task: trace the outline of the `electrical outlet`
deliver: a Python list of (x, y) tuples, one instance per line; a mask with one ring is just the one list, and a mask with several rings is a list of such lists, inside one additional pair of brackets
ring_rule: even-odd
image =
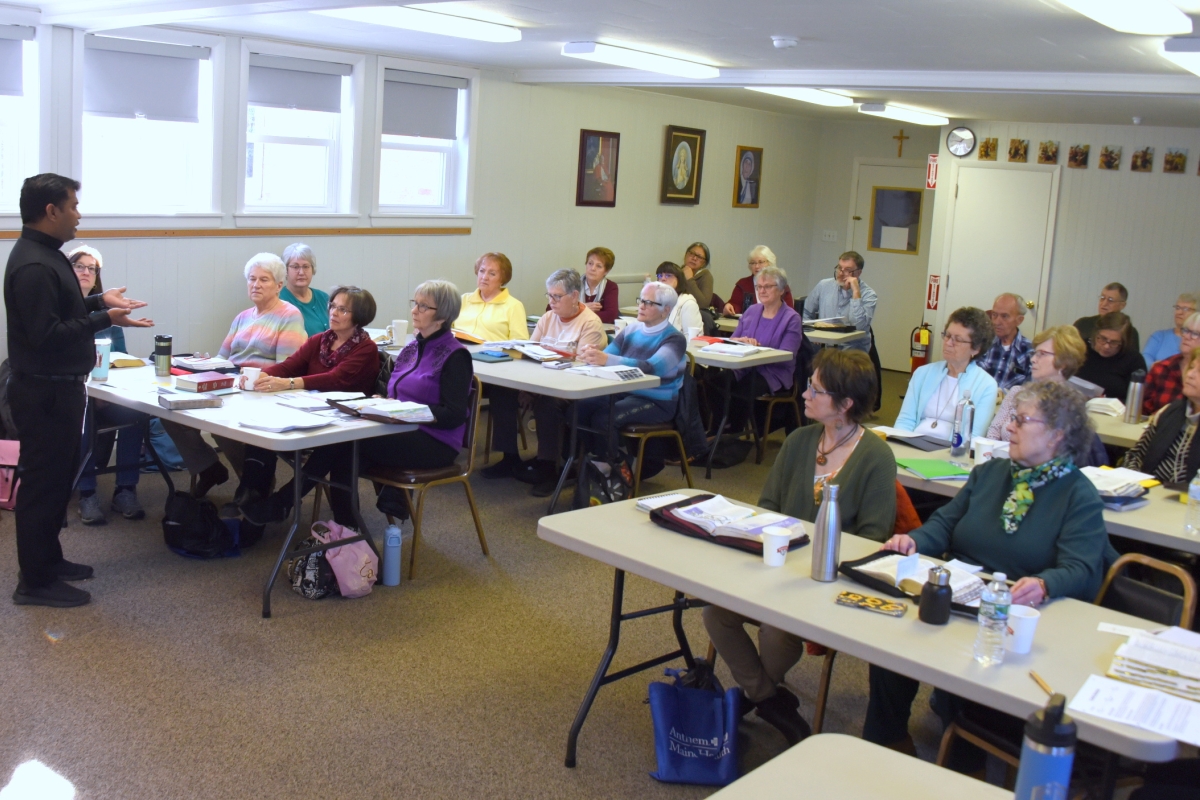
[(822, 241), (829, 242), (837, 242), (838, 238), (837, 231), (830, 229), (824, 229), (822, 233)]

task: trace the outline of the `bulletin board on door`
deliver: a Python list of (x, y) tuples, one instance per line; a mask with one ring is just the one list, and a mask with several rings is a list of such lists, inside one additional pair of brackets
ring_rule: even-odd
[(924, 190), (901, 187), (874, 186), (872, 190), (871, 224), (868, 250), (900, 254), (919, 255), (920, 231)]

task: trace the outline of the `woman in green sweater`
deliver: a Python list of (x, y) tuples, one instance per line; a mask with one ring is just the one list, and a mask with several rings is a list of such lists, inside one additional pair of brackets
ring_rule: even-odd
[[(1082, 395), (1067, 384), (1039, 381), (1020, 388), (1008, 426), (1011, 459), (995, 459), (973, 469), (963, 489), (923, 525), (909, 534), (892, 536), (882, 547), (907, 555), (916, 552), (941, 558), (956, 558), (1017, 580), (1012, 587), (1013, 604), (1037, 606), (1052, 598), (1067, 597), (1092, 602), (1109, 564), (1117, 558), (1106, 533), (1101, 499), (1093, 485), (1076, 467), (1076, 461), (1088, 453), (1094, 436)], [(870, 669), (870, 697), (863, 739), (907, 751), (912, 747), (906, 727), (919, 682), (872, 665)], [(961, 701), (936, 691), (934, 705), (940, 716), (952, 718)]]
[[(843, 531), (882, 542), (892, 534), (896, 510), (896, 462), (887, 444), (860, 424), (873, 408), (878, 389), (873, 366), (865, 352), (827, 348), (816, 356), (812, 377), (804, 394), (806, 414), (814, 423), (789, 434), (767, 479), (758, 506), (814, 523), (825, 485), (837, 484)], [(743, 627), (752, 619), (713, 605), (703, 609), (704, 624), (719, 654), (724, 658), (744, 694), (743, 712), (756, 707), (756, 714), (778, 729), (792, 745), (809, 735), (811, 727), (798, 713), (798, 699), (781, 684), (786, 674), (802, 655), (804, 644), (800, 638), (765, 624), (759, 626), (759, 650)]]

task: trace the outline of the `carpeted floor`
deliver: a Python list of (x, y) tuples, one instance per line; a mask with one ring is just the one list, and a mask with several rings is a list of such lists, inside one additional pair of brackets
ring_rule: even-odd
[[(263, 621), (259, 612), (262, 585), (280, 545), (283, 528), (272, 525), (264, 542), (235, 559), (192, 562), (165, 550), (158, 521), (166, 490), (160, 477), (144, 474), (139, 492), (150, 518), (92, 528), (81, 526), (74, 502), (63, 541), (68, 558), (96, 566), (91, 606), (61, 611), (0, 603), (0, 669), (6, 694), (0, 722), (0, 786), (19, 763), (38, 758), (76, 785), (80, 798), (454, 798), (485, 795), (498, 798), (703, 797), (710, 789), (656, 783), (648, 774), (656, 768), (645, 686), (657, 676), (649, 671), (602, 689), (580, 738), (578, 768), (563, 767), (566, 733), (606, 642), (612, 570), (537, 539), (534, 529), (546, 506), (513, 481), (473, 480), (492, 556), (481, 556), (462, 493), (455, 487), (436, 489), (430, 497), (416, 580), (377, 589), (367, 599), (307, 601), (280, 585), (274, 593), (274, 618)], [(835, 670), (826, 730), (859, 735), (866, 702), (866, 664), (841, 655)], [(667, 617), (626, 624), (615, 666), (628, 665), (674, 647)], [(754, 502), (781, 440), (776, 433), (764, 463), (715, 472), (711, 485), (732, 497)], [(751, 715), (741, 729), (743, 769), (750, 770), (783, 750), (783, 737)], [(810, 719), (821, 660), (806, 657), (788, 678)], [(627, 608), (667, 602), (671, 591), (631, 575), (627, 585)], [(0, 573), (15, 581), (16, 565), (12, 514), (0, 516)], [(923, 757), (932, 758), (938, 733), (921, 697), (913, 727)], [(886, 372), (881, 422), (894, 419), (906, 376)], [(697, 612), (688, 612), (686, 626), (693, 648), (702, 654), (708, 642)], [(681, 486), (678, 472), (669, 468), (646, 486), (646, 493)], [(377, 536), (385, 525), (365, 487), (362, 502)], [(232, 496), (232, 481), (211, 493), (218, 504)], [(113, 484), (107, 475), (99, 484), (106, 503)], [(722, 663), (717, 674), (732, 686)]]

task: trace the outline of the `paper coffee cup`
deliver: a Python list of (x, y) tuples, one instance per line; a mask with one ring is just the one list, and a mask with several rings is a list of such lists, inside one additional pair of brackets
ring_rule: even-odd
[(702, 332), (702, 328), (693, 326), (687, 329), (687, 335), (689, 340), (698, 338)]
[(241, 370), (241, 376), (239, 384), (239, 388), (248, 391), (253, 391), (254, 385), (262, 371), (260, 368), (250, 367), (243, 367)]
[(764, 529), (761, 535), (763, 546), (763, 557), (765, 565), (773, 567), (781, 566), (785, 563), (790, 543), (791, 532), (785, 528), (771, 526)]
[(994, 448), (994, 443), (985, 437), (975, 437), (972, 441), (972, 449), (974, 452), (974, 464), (977, 466), (987, 462), (993, 458)]
[(1018, 654), (1025, 654), (1030, 652), (1034, 635), (1040, 616), (1040, 612), (1032, 607), (1014, 604), (1009, 606), (1008, 629), (1005, 638), (1005, 650)]
[(622, 330), (629, 324), (629, 320), (623, 317), (618, 317), (614, 322), (614, 327), (616, 332), (620, 332)]
[(104, 337), (94, 339), (96, 355), (95, 365), (91, 373), (91, 379), (100, 381), (107, 380), (109, 374), (111, 347), (111, 338)]

